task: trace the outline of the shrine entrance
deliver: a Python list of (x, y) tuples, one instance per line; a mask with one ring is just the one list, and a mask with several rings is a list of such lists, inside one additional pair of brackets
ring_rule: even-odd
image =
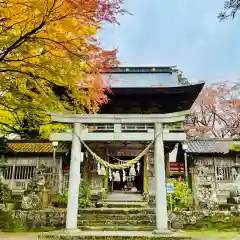
[[(81, 165), (83, 161), (81, 153), (85, 148), (99, 167), (100, 177), (105, 176), (104, 181), (104, 185), (109, 185), (108, 177), (113, 178), (109, 172), (118, 171), (120, 176), (120, 172), (124, 170), (126, 175), (128, 169), (135, 165), (144, 157), (144, 170), (148, 171), (148, 167), (153, 168), (153, 175), (149, 176), (144, 174), (144, 194), (147, 196), (151, 194), (154, 197), (156, 205), (156, 228), (153, 234), (158, 234), (169, 233), (168, 226), (167, 197), (166, 186), (164, 142), (181, 142), (186, 140), (186, 134), (183, 127), (183, 123), (190, 112), (189, 110), (203, 87), (204, 83), (199, 84), (182, 86), (162, 87), (122, 87), (111, 88), (114, 94), (110, 98), (109, 104), (103, 105), (99, 114), (83, 114), (51, 113), (52, 121), (62, 123), (73, 124), (71, 131), (60, 133), (52, 133), (50, 137), (50, 141), (63, 141), (72, 142), (70, 169), (69, 177), (68, 198), (66, 222), (66, 230), (77, 230), (78, 213), (79, 184), (81, 180), (80, 171)], [(97, 149), (91, 149), (87, 144), (92, 141), (105, 143), (118, 142), (126, 143), (131, 142), (142, 142), (145, 146), (139, 152), (133, 155), (137, 156), (126, 163), (114, 165), (109, 162), (107, 158), (103, 159), (102, 155), (97, 153)], [(135, 187), (141, 191), (141, 186), (137, 185), (143, 182), (140, 173), (140, 180), (135, 181)], [(112, 189), (124, 189), (124, 184), (119, 184)], [(152, 158), (148, 158), (147, 154), (151, 147), (153, 155)], [(167, 73), (169, 77), (173, 77), (173, 71), (170, 69)], [(124, 76), (133, 76), (127, 71)], [(136, 84), (136, 80), (128, 83), (132, 83)], [(152, 192), (148, 191), (151, 185)], [(115, 156), (118, 154), (113, 154), (109, 156)], [(156, 73), (154, 67), (154, 77)], [(142, 72), (147, 70), (142, 68)], [(130, 185), (126, 187), (130, 190)], [(131, 153), (125, 155), (128, 157)], [(149, 165), (145, 164), (147, 161)]]
[[(58, 133), (52, 133), (50, 139), (53, 141), (59, 140), (66, 141), (72, 141), (69, 181), (68, 194), (68, 202), (66, 224), (66, 229), (77, 229), (78, 207), (79, 184), (81, 180), (80, 173), (80, 168), (82, 160), (80, 153), (84, 147), (99, 166), (99, 171), (108, 173), (99, 176), (105, 176), (104, 183), (109, 183), (107, 178), (112, 176), (111, 172), (119, 171), (119, 176), (121, 171), (130, 169), (128, 174), (130, 175), (131, 168), (137, 166), (138, 162), (147, 156), (149, 150), (153, 149), (154, 171), (154, 175), (156, 210), (156, 229), (154, 233), (159, 233), (168, 232), (168, 215), (167, 208), (165, 166), (164, 141), (169, 142), (180, 142), (186, 140), (186, 135), (181, 125), (189, 111), (188, 110), (163, 114), (106, 114), (86, 115), (55, 113), (51, 113), (53, 122), (72, 123), (73, 125), (72, 132)], [(136, 157), (131, 156), (128, 162), (121, 164), (112, 164), (98, 155), (90, 149), (87, 143), (92, 141), (99, 142), (142, 142), (145, 146), (138, 152)], [(90, 131), (92, 124), (100, 124), (108, 126), (108, 132), (104, 133), (96, 131)], [(148, 178), (144, 175), (144, 194), (148, 194)], [(136, 180), (134, 184), (141, 192), (141, 181)], [(148, 162), (146, 158), (141, 165), (147, 170), (148, 165), (144, 163)], [(125, 186), (119, 184), (112, 189), (120, 189)], [(129, 130), (134, 122), (135, 132)], [(141, 196), (141, 194), (130, 194), (126, 193), (126, 195)], [(119, 160), (124, 162), (125, 157)], [(115, 154), (110, 154), (111, 157), (116, 156)], [(126, 156), (131, 155), (131, 150)], [(173, 122), (175, 125), (174, 129), (172, 126)], [(178, 131), (176, 123), (179, 124)], [(100, 170), (105, 168), (105, 171)]]
[[(143, 181), (144, 173), (143, 162), (143, 158), (141, 158), (136, 165), (132, 165), (132, 167), (131, 168), (127, 168), (123, 170), (115, 171), (112, 172), (112, 177), (109, 181), (109, 192), (113, 192), (136, 193), (143, 193)], [(135, 157), (131, 156), (117, 156), (109, 159), (109, 162), (113, 164), (119, 164), (125, 163), (129, 160)]]

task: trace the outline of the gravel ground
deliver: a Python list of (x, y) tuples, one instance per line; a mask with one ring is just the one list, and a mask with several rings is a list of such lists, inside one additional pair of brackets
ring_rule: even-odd
[(23, 235), (14, 234), (12, 235), (8, 234), (6, 235), (0, 235), (0, 240), (36, 240), (38, 239), (37, 235), (25, 235), (27, 234)]
[[(183, 235), (190, 236), (194, 239), (192, 240), (240, 240), (240, 236), (237, 234), (231, 233), (217, 234), (212, 233), (208, 235), (206, 232), (200, 233), (195, 233), (195, 231), (192, 235), (190, 232), (186, 233)], [(37, 240), (38, 238), (38, 234), (36, 233), (31, 233), (27, 234), (27, 233), (22, 234), (12, 233), (14, 234), (8, 233), (9, 234), (0, 233), (0, 240)], [(111, 232), (101, 232), (92, 232), (88, 231), (90, 232), (84, 232), (83, 235), (103, 235), (107, 236), (112, 235)], [(139, 234), (139, 232), (127, 232), (129, 233), (124, 232), (120, 232), (117, 234), (115, 231), (115, 235), (125, 235), (128, 234), (134, 236), (140, 235)], [(146, 232), (144, 233), (146, 234), (142, 233), (141, 235), (149, 235), (152, 233)]]

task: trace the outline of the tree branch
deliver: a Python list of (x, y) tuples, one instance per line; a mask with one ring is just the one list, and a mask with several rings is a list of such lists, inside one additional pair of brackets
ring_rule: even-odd
[(55, 40), (44, 37), (32, 37), (31, 39), (35, 40), (33, 41), (38, 40), (43, 40), (51, 42), (56, 44), (60, 46), (69, 53), (80, 58), (83, 58), (84, 60), (88, 60), (87, 59), (86, 55), (80, 54), (76, 54), (78, 53), (74, 52), (68, 48), (62, 43)]
[(22, 36), (23, 35), (20, 35), (19, 39), (13, 43), (13, 44), (3, 51), (3, 53), (0, 57), (0, 61), (3, 61), (6, 56), (13, 50), (18, 47), (19, 47), (28, 39), (33, 35), (38, 32), (38, 31), (42, 29), (51, 13), (56, 3), (56, 0), (54, 0), (53, 4), (49, 11), (49, 13), (46, 13), (46, 14), (43, 18), (42, 22), (36, 27)]

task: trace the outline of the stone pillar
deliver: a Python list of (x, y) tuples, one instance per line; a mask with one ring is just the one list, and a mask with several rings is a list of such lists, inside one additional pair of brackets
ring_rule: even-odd
[(42, 208), (44, 208), (44, 209), (48, 207), (49, 205), (49, 190), (44, 187), (42, 195)]
[(149, 194), (149, 189), (148, 174), (148, 159), (147, 154), (146, 154), (143, 159), (143, 165), (144, 163), (143, 170), (144, 177), (143, 182), (143, 186), (144, 192), (143, 190), (145, 197)]
[[(103, 187), (105, 190), (106, 195), (109, 191), (109, 168), (104, 169), (106, 170), (106, 174), (103, 179)], [(109, 162), (109, 153), (108, 144), (106, 147), (106, 161)]]
[(168, 152), (165, 156), (165, 170), (166, 174), (164, 175), (166, 175), (166, 179), (169, 179), (170, 175), (170, 163), (169, 158), (169, 154)]
[(13, 185), (15, 180), (15, 174), (16, 166), (16, 162), (17, 158), (15, 156), (13, 159), (13, 168), (12, 173), (11, 180), (9, 188), (12, 190), (13, 189)]
[(59, 162), (59, 193), (61, 194), (63, 191), (63, 176), (62, 161), (62, 157), (60, 157)]
[(105, 174), (104, 178), (103, 182), (104, 180), (103, 186), (105, 190), (105, 193), (108, 193), (109, 189), (109, 179), (108, 181), (109, 175), (109, 170), (110, 169), (106, 168), (106, 176)]
[(88, 174), (89, 168), (88, 158), (85, 154), (85, 157), (83, 163), (83, 178), (86, 183), (89, 183), (89, 178)]
[(188, 166), (187, 157), (187, 153), (188, 152), (184, 151), (184, 165), (185, 169), (184, 167), (185, 173), (185, 180), (188, 185), (189, 178), (188, 180)]
[(67, 211), (66, 224), (66, 230), (69, 231), (76, 231), (77, 229), (78, 206), (79, 185), (80, 183), (80, 174), (81, 152), (81, 143), (78, 137), (81, 133), (81, 124), (79, 123), (74, 123), (72, 141), (71, 155), (70, 170), (69, 178), (68, 197)]
[(154, 232), (152, 233), (157, 234), (165, 234), (169, 233), (168, 226), (168, 214), (167, 209), (166, 188), (165, 168), (164, 153), (163, 131), (163, 129), (161, 123), (155, 123), (155, 136), (158, 136), (155, 140), (154, 153), (155, 177), (156, 184), (156, 191), (155, 195), (156, 201), (156, 228)]

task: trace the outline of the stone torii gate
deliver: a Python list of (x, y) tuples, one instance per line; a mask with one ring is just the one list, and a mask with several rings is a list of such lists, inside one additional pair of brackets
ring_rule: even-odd
[[(159, 234), (165, 234), (169, 232), (168, 227), (168, 218), (166, 196), (165, 162), (164, 157), (164, 141), (186, 141), (186, 135), (184, 132), (180, 133), (173, 133), (163, 130), (163, 124), (175, 123), (184, 121), (187, 114), (189, 114), (189, 111), (174, 112), (176, 113), (158, 114), (100, 114), (92, 115), (56, 113), (50, 113), (53, 122), (73, 124), (73, 129), (72, 133), (52, 133), (50, 137), (50, 141), (72, 141), (71, 159), (70, 166), (67, 212), (66, 230), (71, 231), (77, 231), (78, 199), (80, 178), (81, 150), (81, 143), (80, 139), (84, 141), (152, 141), (155, 137), (154, 148), (155, 180), (156, 182), (156, 228), (154, 233)], [(121, 132), (121, 124), (154, 124), (154, 131), (142, 132)], [(84, 128), (84, 124), (113, 124), (114, 128), (113, 132), (104, 133), (96, 132), (89, 132), (88, 128)]]

